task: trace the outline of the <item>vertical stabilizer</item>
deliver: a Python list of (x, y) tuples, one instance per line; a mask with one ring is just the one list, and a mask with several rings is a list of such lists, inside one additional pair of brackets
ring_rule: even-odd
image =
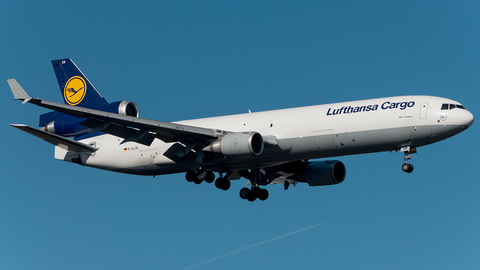
[(58, 81), (62, 96), (66, 104), (96, 109), (103, 106), (107, 105), (108, 103), (103, 97), (95, 88), (71, 59), (61, 59), (59, 60), (53, 60), (52, 64)]

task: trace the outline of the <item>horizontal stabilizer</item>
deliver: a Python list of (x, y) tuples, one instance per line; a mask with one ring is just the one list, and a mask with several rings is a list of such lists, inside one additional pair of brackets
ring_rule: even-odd
[(31, 98), (24, 90), (15, 79), (8, 79), (7, 81), (14, 95), (14, 100), (21, 100), (25, 101), (22, 103), (24, 103), (28, 102)]
[(41, 130), (37, 129), (21, 124), (9, 124), (12, 126), (30, 134), (33, 135), (50, 143), (68, 151), (83, 152), (95, 152), (100, 148), (90, 146), (86, 144), (79, 142), (51, 133)]

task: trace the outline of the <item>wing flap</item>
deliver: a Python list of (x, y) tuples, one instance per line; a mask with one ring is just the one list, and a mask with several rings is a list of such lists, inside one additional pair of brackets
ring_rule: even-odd
[(83, 152), (95, 152), (100, 148), (93, 147), (86, 144), (69, 139), (58, 135), (41, 130), (37, 129), (21, 124), (9, 124), (12, 126), (23, 131), (35, 136), (68, 151)]

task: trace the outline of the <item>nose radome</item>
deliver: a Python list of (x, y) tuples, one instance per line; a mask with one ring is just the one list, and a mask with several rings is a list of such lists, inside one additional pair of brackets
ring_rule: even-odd
[(472, 113), (469, 112), (464, 116), (465, 124), (468, 128), (469, 127), (473, 124), (474, 120), (474, 117)]

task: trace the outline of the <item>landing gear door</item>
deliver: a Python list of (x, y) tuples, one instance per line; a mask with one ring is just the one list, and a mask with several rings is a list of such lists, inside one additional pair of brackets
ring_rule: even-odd
[(420, 119), (425, 119), (427, 118), (428, 106), (429, 103), (427, 102), (425, 102), (421, 104), (420, 115)]

